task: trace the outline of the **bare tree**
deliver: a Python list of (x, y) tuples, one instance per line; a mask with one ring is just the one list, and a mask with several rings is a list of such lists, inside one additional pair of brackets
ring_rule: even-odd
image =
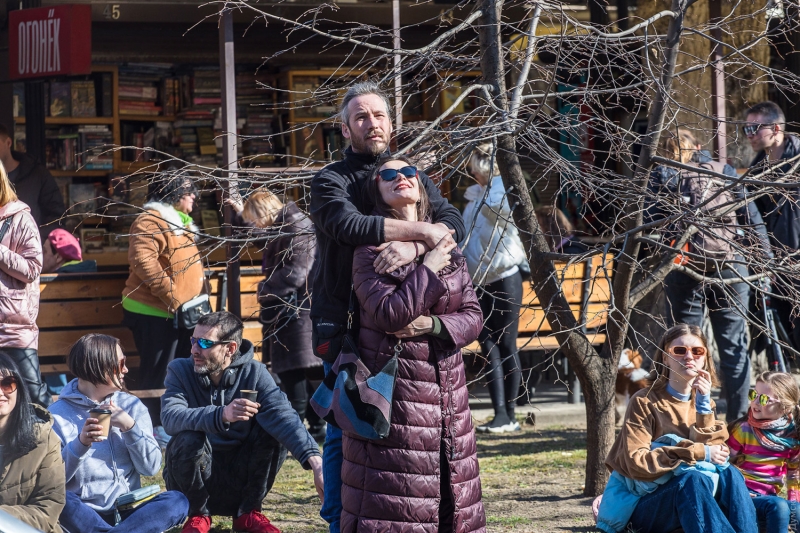
[[(722, 124), (732, 148), (743, 143), (738, 127), (742, 109), (765, 97), (767, 83), (779, 90), (797, 90), (798, 76), (769, 65), (769, 38), (798, 31), (797, 13), (789, 12), (767, 25), (768, 15), (775, 16), (775, 5), (742, 0), (727, 2), (720, 18), (710, 21), (706, 4), (688, 0), (641, 2), (638, 11), (627, 20), (605, 25), (581, 22), (568, 2), (552, 0), (469, 0), (443, 9), (436, 20), (401, 28), (401, 36), (434, 33), (424, 45), (394, 47), (392, 30), (373, 26), (365, 21), (334, 23), (335, 3), (321, 5), (293, 18), (281, 16), (262, 3), (239, 0), (222, 2), (219, 8), (253, 13), (254, 24), (264, 24), (286, 34), (287, 46), (264, 57), (264, 69), (277, 57), (301, 46), (317, 46), (323, 55), (343, 58), (336, 72), (318, 86), (299, 94), (290, 87), (264, 87), (281, 95), (272, 107), (279, 114), (293, 108), (334, 105), (345, 86), (366, 75), (397, 95), (400, 107), (426, 109), (427, 120), (404, 125), (398, 132), (399, 151), (424, 155), (430, 173), (455, 187), (464, 176), (464, 161), (476, 143), (491, 140), (497, 148), (494, 153), (531, 266), (533, 287), (563, 354), (577, 375), (584, 391), (588, 432), (585, 495), (601, 494), (608, 476), (604, 461), (614, 441), (615, 381), (620, 354), (627, 342), (633, 309), (675, 269), (724, 288), (730, 284), (673, 261), (694, 233), (712, 230), (720, 217), (752, 200), (771, 195), (795, 203), (797, 184), (792, 176), (800, 161), (789, 161), (793, 171), (785, 174), (769, 167), (734, 178), (699, 169), (722, 184), (722, 190), (748, 190), (747, 196), (713, 209), (687, 209), (679, 194), (651, 187), (651, 172), (658, 165), (697, 173), (697, 168), (673, 161), (658, 151), (660, 135), (681, 126), (691, 128), (702, 143), (711, 143), (716, 127), (707, 78), (715, 67), (724, 67), (727, 76), (728, 120)], [(591, 343), (565, 296), (555, 263), (588, 259), (613, 257), (613, 264), (604, 264), (605, 272), (613, 272), (605, 342), (599, 350)], [(584, 201), (580, 212), (600, 239), (582, 255), (553, 254), (536, 220), (534, 199), (544, 192), (543, 201), (553, 205), (560, 194), (576, 195)], [(756, 289), (757, 281), (768, 276), (783, 282), (793, 297), (800, 296), (796, 251), (777, 248), (773, 258), (753, 247), (755, 228), (745, 226), (733, 245), (749, 274), (741, 279)], [(303, 200), (315, 165), (324, 164), (333, 147), (326, 144), (289, 160), (295, 171), (239, 170), (236, 178), (254, 188), (263, 187)], [(307, 139), (326, 121), (314, 119), (302, 124), (287, 124), (285, 130), (264, 138), (278, 144), (293, 134)], [(194, 166), (191, 175), (226, 189), (215, 168)], [(766, 326), (745, 308), (741, 310), (758, 331)], [(203, 234), (212, 247), (224, 244), (227, 239)], [(715, 43), (723, 47), (721, 58), (715, 59), (710, 50)], [(647, 215), (654, 203), (662, 207), (659, 217)], [(235, 238), (244, 243), (252, 238), (244, 232)]]

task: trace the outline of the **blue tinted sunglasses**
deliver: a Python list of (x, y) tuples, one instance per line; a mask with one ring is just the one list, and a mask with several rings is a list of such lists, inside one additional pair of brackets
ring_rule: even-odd
[(197, 338), (192, 336), (190, 339), (191, 344), (194, 345), (196, 344), (200, 346), (201, 349), (207, 349), (215, 345), (222, 344), (226, 344), (232, 341), (228, 340), (222, 340), (216, 341), (210, 340), (203, 338)]
[(406, 166), (399, 169), (386, 169), (379, 171), (378, 176), (384, 181), (389, 182), (393, 181), (401, 174), (408, 179), (412, 179), (418, 177), (418, 172), (416, 167), (412, 166)]

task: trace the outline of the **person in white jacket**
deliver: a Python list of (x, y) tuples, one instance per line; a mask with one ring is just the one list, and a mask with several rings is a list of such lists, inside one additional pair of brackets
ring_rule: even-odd
[(514, 412), (521, 376), (519, 355), (516, 344), (522, 289), (521, 263), (527, 265), (526, 258), (517, 230), (512, 221), (511, 210), (499, 171), (493, 157), (491, 143), (484, 143), (475, 148), (468, 161), (468, 171), (478, 183), (467, 188), (464, 196), (469, 202), (464, 211), (464, 220), (468, 235), (461, 244), (484, 316), (484, 326), (479, 338), (483, 354), (489, 360), (486, 378), (495, 413), (493, 420), (477, 428), (479, 432), (499, 433), (520, 430)]
[[(54, 429), (62, 443), (62, 456), (66, 471), (66, 504), (58, 521), (66, 533), (160, 533), (183, 523), (188, 513), (189, 502), (182, 493), (175, 491), (162, 492), (144, 504), (130, 510), (118, 509), (117, 500), (121, 495), (141, 488), (141, 475), (154, 476), (159, 472), (161, 465), (161, 449), (153, 435), (152, 423), (147, 409), (138, 398), (123, 391), (124, 376), (128, 371), (118, 339), (107, 335), (93, 333), (82, 336), (71, 349), (68, 359), (70, 373), (78, 376), (64, 387), (58, 400), (49, 407), (54, 420)], [(103, 427), (90, 412), (94, 407), (111, 411), (109, 436), (103, 437)]]

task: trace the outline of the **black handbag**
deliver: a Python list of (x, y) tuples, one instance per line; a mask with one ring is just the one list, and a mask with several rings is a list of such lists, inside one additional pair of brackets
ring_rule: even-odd
[(201, 294), (180, 306), (176, 312), (174, 319), (174, 325), (175, 329), (183, 328), (186, 329), (191, 329), (195, 327), (201, 317), (211, 313), (212, 311), (208, 294)]

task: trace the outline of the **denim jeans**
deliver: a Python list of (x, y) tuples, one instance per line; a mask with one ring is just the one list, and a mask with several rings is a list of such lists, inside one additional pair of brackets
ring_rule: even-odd
[(644, 533), (670, 533), (679, 528), (683, 529), (685, 533), (758, 533), (755, 509), (742, 475), (736, 467), (729, 467), (719, 471), (719, 484), (716, 499), (712, 493), (713, 487), (711, 479), (700, 471), (690, 470), (673, 478), (656, 491), (641, 498), (638, 503), (631, 518), (630, 523), (634, 531)]
[[(324, 502), (320, 511), (320, 516), (329, 523), (329, 533), (340, 533), (340, 518), (342, 510), (341, 491), (342, 484), (341, 471), (343, 463), (342, 440), (342, 430), (328, 423), (323, 450)], [(326, 376), (331, 371), (332, 364), (325, 362), (324, 367)]]
[(765, 533), (784, 533), (788, 531), (798, 531), (798, 521), (800, 518), (800, 504), (797, 502), (789, 501), (779, 496), (754, 495), (752, 499), (757, 515), (759, 527), (764, 527)]
[[(709, 318), (719, 353), (722, 376), (727, 404), (727, 420), (735, 420), (745, 415), (749, 406), (748, 395), (750, 384), (750, 363), (746, 333), (747, 325), (744, 317), (748, 311), (749, 289), (747, 283), (736, 283), (723, 287), (719, 285), (705, 285), (680, 272), (670, 272), (665, 281), (665, 289), (667, 305), (667, 321), (670, 326), (681, 322), (702, 327), (705, 308), (709, 309)], [(728, 270), (722, 272), (722, 278), (730, 278), (736, 276), (734, 272)], [(741, 270), (739, 274), (746, 276), (746, 270)], [(745, 268), (737, 265), (737, 270)]]
[(251, 421), (252, 426), (247, 438), (239, 447), (228, 450), (213, 450), (204, 432), (196, 431), (184, 431), (174, 435), (167, 446), (165, 465), (163, 475), (167, 489), (181, 491), (189, 499), (189, 515), (219, 515), (236, 516), (255, 510), (261, 512), (263, 500), (271, 489), (278, 473), (287, 455), (287, 450), (255, 421)]
[[(97, 512), (84, 503), (79, 496), (67, 490), (66, 495), (66, 504), (59, 518), (60, 525), (66, 533), (160, 533), (182, 524), (187, 516), (189, 504), (185, 496), (179, 492), (173, 491), (162, 492), (150, 501), (131, 511), (125, 511), (121, 512), (122, 521), (116, 526), (112, 526)], [(107, 519), (112, 520), (113, 513), (109, 513)]]

